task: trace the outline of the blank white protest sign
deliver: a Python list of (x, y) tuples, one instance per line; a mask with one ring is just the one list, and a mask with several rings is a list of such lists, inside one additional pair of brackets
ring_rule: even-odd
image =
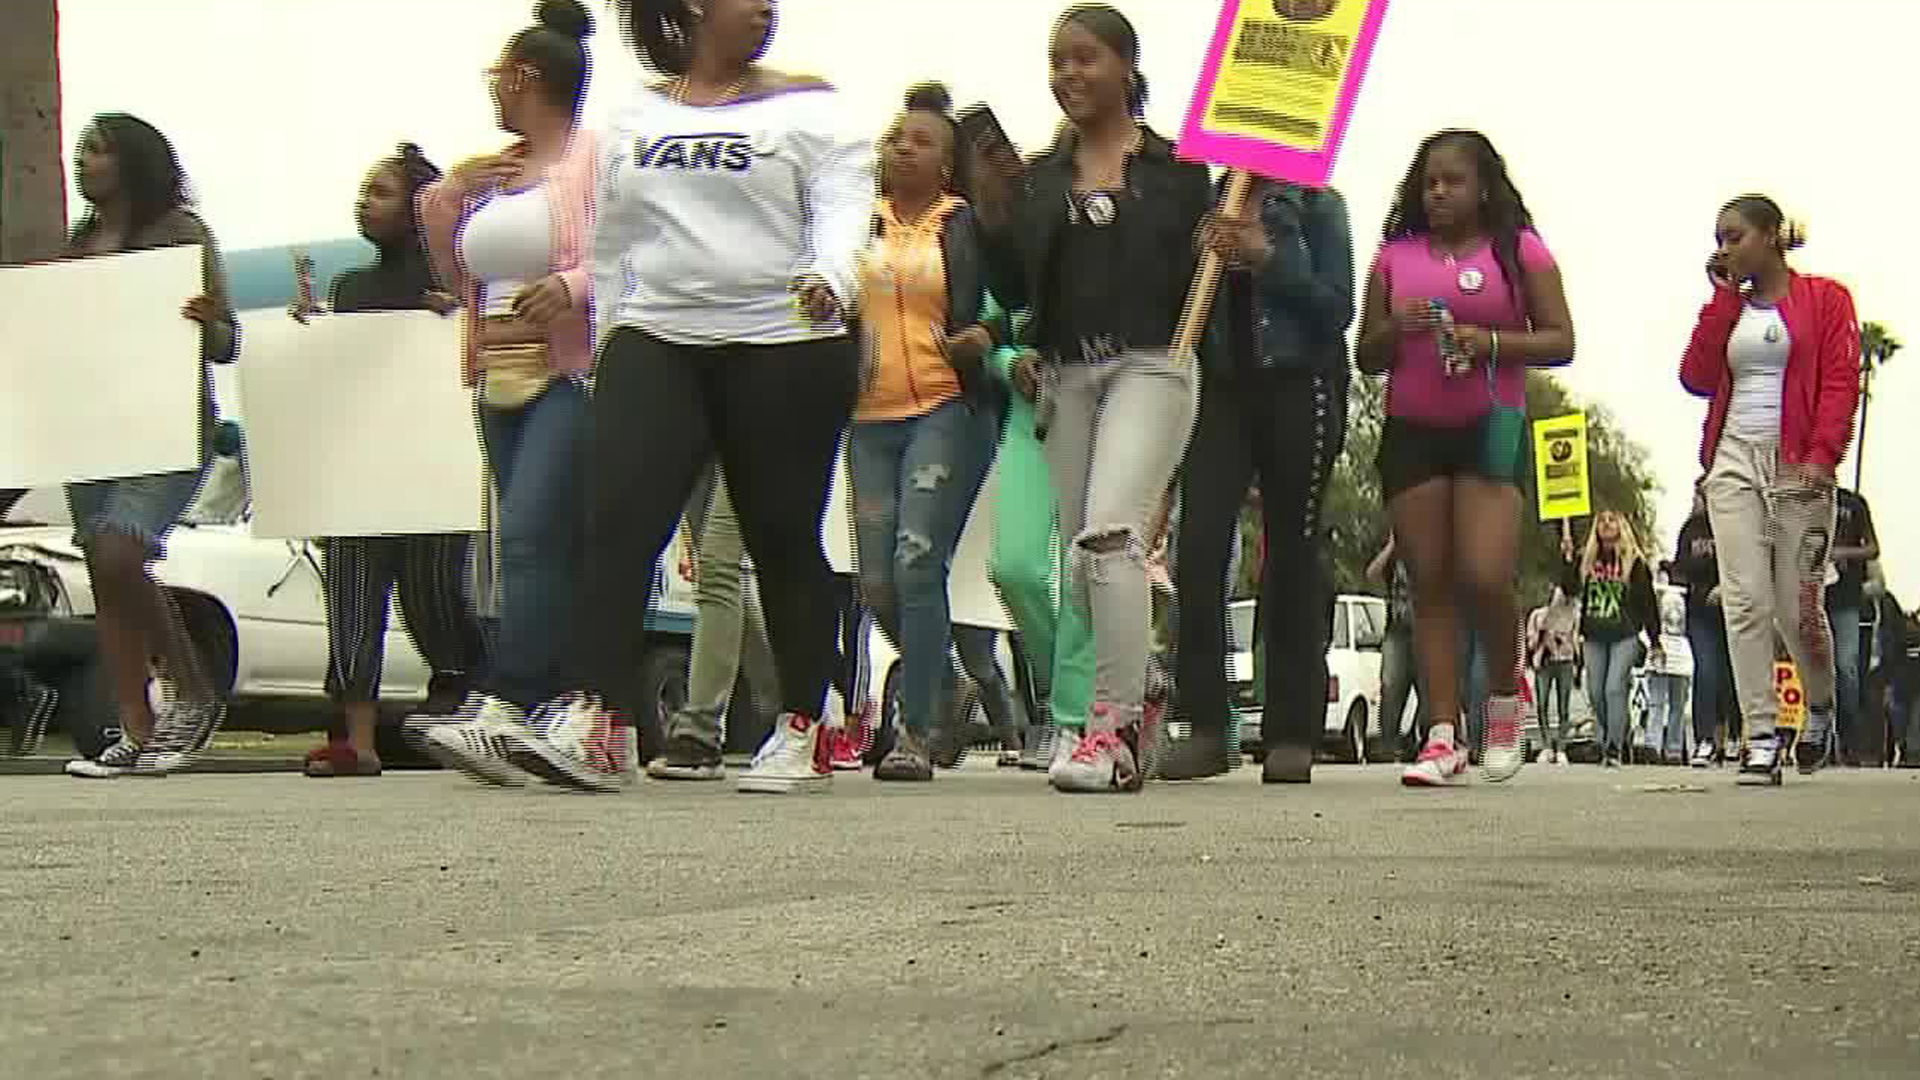
[(30, 488), (86, 480), (117, 478), (197, 468), (200, 462), (201, 327), (181, 314), (185, 303), (202, 292), (201, 247), (196, 245), (0, 269), (0, 428), (0, 488)]
[(317, 316), (303, 327), (282, 311), (261, 310), (243, 319), (245, 351), (239, 372), (256, 536), (287, 539), (481, 531), (485, 489), (473, 391), (460, 383), (460, 320), (427, 312), (390, 312)]

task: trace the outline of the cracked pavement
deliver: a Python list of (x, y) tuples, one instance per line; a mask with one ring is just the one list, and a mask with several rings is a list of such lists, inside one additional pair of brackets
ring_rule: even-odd
[(1253, 769), (1203, 784), (1153, 786), (1141, 797), (1059, 797), (1036, 775), (996, 771), (982, 760), (921, 787), (889, 787), (846, 773), (823, 798), (744, 798), (725, 785), (647, 783), (617, 798), (483, 789), (449, 773), (318, 782), (291, 775), (211, 775), (89, 783), (58, 777), (0, 776), (0, 894), (13, 918), (0, 969), (3, 1074), (25, 1077), (951, 1077), (1484, 1077), (1914, 1077), (1920, 1061), (1920, 772), (1832, 772), (1773, 791), (1734, 790), (1728, 772), (1530, 768), (1505, 788), (1404, 792), (1387, 766), (1319, 768), (1310, 788), (1262, 788)]

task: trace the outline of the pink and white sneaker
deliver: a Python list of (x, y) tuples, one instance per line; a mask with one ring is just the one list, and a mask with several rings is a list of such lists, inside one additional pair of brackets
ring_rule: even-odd
[(1405, 768), (1402, 777), (1403, 786), (1428, 787), (1447, 786), (1465, 781), (1469, 766), (1469, 755), (1464, 749), (1450, 743), (1434, 740), (1428, 742), (1414, 763)]
[(1522, 737), (1523, 712), (1521, 699), (1514, 697), (1492, 697), (1485, 703), (1486, 741), (1482, 756), (1482, 775), (1488, 782), (1499, 783), (1511, 779), (1520, 772), (1525, 763)]
[(824, 736), (829, 742), (831, 769), (836, 772), (851, 771), (861, 771), (864, 767), (864, 756), (858, 735), (852, 728), (853, 721), (849, 720), (841, 726), (829, 729)]
[(1065, 728), (1059, 730), (1049, 771), (1050, 786), (1063, 793), (1138, 792), (1144, 783), (1133, 742), (1137, 742), (1137, 725), (1130, 732), (1104, 725), (1106, 706), (1097, 704), (1087, 735)]

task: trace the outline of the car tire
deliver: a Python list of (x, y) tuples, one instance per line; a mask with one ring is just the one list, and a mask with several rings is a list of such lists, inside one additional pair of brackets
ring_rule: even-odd
[(94, 758), (119, 738), (120, 732), (116, 705), (107, 687), (102, 663), (97, 656), (65, 668), (55, 685), (59, 697), (51, 726), (67, 733), (80, 757)]
[(1334, 761), (1343, 764), (1361, 764), (1366, 760), (1365, 745), (1368, 717), (1368, 709), (1365, 701), (1355, 701), (1349, 708), (1346, 721), (1334, 750)]
[(644, 763), (663, 751), (667, 723), (674, 712), (685, 707), (687, 701), (690, 654), (687, 648), (678, 644), (657, 646), (649, 649), (643, 661), (640, 689), (640, 715), (636, 716), (637, 760)]

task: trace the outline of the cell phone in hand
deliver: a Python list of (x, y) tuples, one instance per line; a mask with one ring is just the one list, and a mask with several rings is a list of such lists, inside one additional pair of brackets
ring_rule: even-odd
[(1003, 147), (1011, 151), (1016, 158), (1020, 157), (1018, 149), (1007, 135), (991, 108), (983, 103), (968, 108), (959, 115), (956, 122), (960, 145), (966, 147), (981, 145), (991, 151)]

